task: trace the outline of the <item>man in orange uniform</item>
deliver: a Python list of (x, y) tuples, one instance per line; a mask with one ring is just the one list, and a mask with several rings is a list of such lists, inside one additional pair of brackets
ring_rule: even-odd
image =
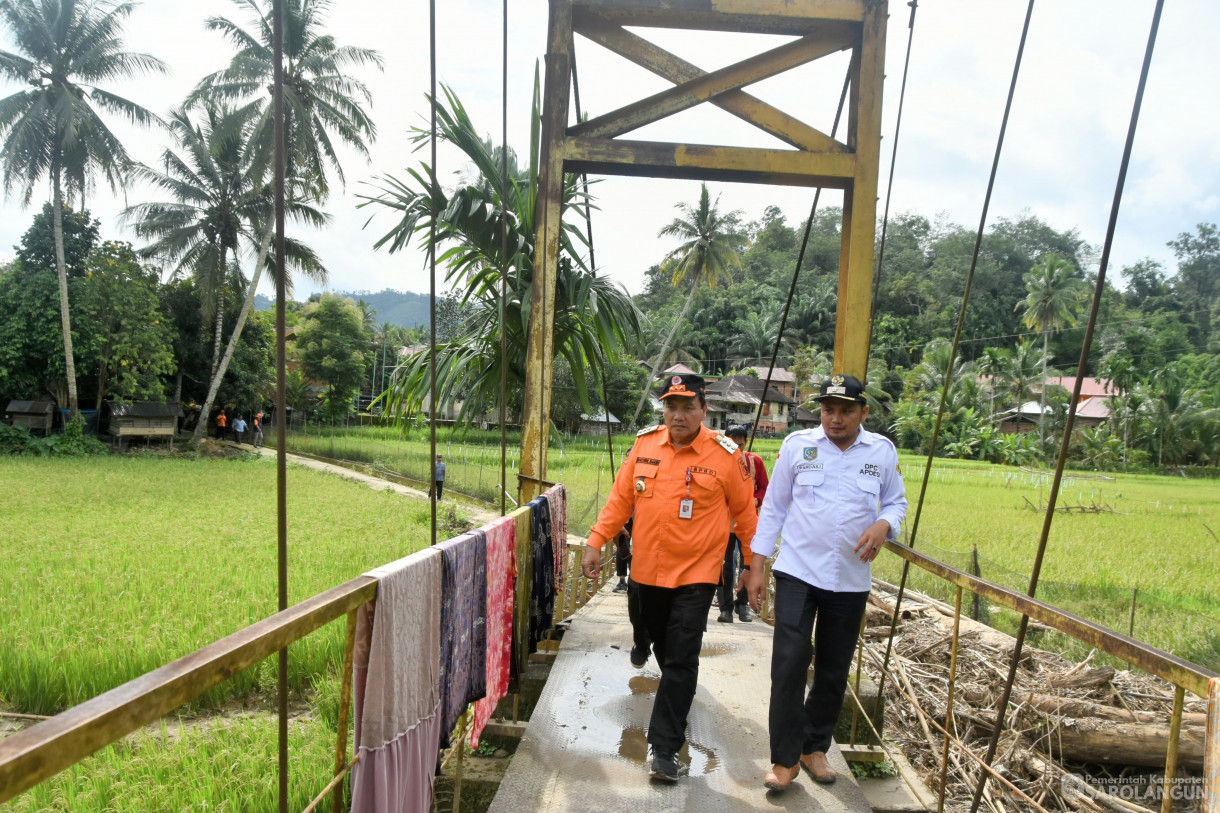
[(676, 375), (667, 380), (663, 394), (665, 424), (642, 430), (619, 471), (610, 496), (591, 530), (583, 560), (586, 575), (595, 574), (601, 562), (601, 547), (633, 516), (633, 555), (630, 585), (661, 672), (647, 735), (653, 752), (650, 776), (670, 783), (678, 778), (677, 753), (685, 741), (687, 718), (696, 690), (702, 637), (724, 559), (725, 544), (733, 519), (746, 561), (750, 561), (749, 545), (757, 524), (752, 481), (736, 444), (702, 426), (707, 411), (704, 380), (698, 375)]

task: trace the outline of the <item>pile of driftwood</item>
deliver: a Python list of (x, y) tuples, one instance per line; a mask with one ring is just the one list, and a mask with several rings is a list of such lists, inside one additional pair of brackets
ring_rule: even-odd
[[(1025, 644), (993, 766), (1008, 782), (989, 781), (982, 809), (998, 813), (1034, 810), (1031, 799), (1044, 809), (1116, 813), (1139, 813), (1160, 808), (1152, 793), (1107, 794), (1104, 789), (1123, 782), (1154, 787), (1162, 778), (1169, 737), (1174, 688), (1150, 675), (1091, 665), (1093, 654), (1080, 664)], [(886, 740), (898, 744), (934, 792), (939, 789), (943, 735), (937, 726), (945, 727), (954, 607), (907, 590), (885, 680)], [(958, 650), (952, 734), (980, 759), (987, 751), (1016, 639), (963, 616)], [(889, 632), (896, 590), (875, 580), (863, 639), (865, 672), (878, 681)], [(1206, 702), (1187, 696), (1178, 751), (1179, 776), (1202, 770)], [(945, 809), (968, 810), (980, 773), (979, 764), (955, 744), (950, 747)]]

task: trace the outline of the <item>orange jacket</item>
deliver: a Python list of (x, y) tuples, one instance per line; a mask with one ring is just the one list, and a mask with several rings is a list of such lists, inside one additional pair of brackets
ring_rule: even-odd
[(222, 412), (217, 416), (217, 420), (216, 422), (218, 427), (226, 427), (227, 419), (226, 415)]
[[(620, 468), (608, 500), (590, 532), (588, 544), (599, 549), (621, 529), (634, 512), (632, 578), (642, 584), (665, 587), (702, 583), (718, 584), (732, 519), (736, 521), (735, 532), (741, 541), (746, 563), (750, 561), (749, 543), (755, 532), (758, 518), (753, 499), (754, 486), (741, 453), (734, 444), (702, 426), (691, 445), (676, 451), (670, 442), (668, 430), (663, 426), (643, 430)], [(691, 519), (679, 518), (680, 504), (688, 496), (694, 501)]]

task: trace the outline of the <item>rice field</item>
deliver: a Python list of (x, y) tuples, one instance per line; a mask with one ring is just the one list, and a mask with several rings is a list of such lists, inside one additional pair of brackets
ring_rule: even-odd
[[(6, 459), (0, 462), (0, 488), (6, 507), (0, 514), (0, 556), (7, 565), (0, 572), (0, 704), (23, 714), (55, 714), (276, 612), (276, 493), (273, 459), (194, 460), (140, 457), (88, 459)], [(289, 467), (289, 601), (293, 604), (429, 543), (428, 506), (302, 468)], [(334, 624), (290, 648), (290, 687), (301, 692), (341, 654), (341, 625)], [(204, 709), (231, 700), (251, 700), (275, 689), (275, 664), (272, 658), (242, 673), (203, 696), (195, 705)]]

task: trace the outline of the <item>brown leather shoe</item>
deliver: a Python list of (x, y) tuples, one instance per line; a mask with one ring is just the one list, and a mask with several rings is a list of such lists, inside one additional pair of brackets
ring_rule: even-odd
[(823, 784), (833, 784), (837, 778), (837, 773), (831, 768), (825, 753), (820, 751), (816, 751), (800, 757), (799, 765), (806, 770), (814, 781)]
[(771, 770), (765, 775), (764, 784), (768, 790), (776, 792), (781, 792), (787, 789), (795, 778), (799, 773), (799, 767), (795, 765), (791, 767), (786, 767), (778, 764), (774, 764)]

